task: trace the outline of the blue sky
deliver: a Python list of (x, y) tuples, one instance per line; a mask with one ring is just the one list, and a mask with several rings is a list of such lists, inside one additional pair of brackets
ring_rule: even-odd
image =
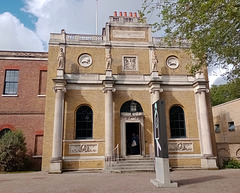
[(24, 11), (23, 10), (24, 5), (25, 5), (23, 0), (1, 0), (0, 9), (0, 14), (5, 13), (3, 12), (8, 12), (12, 13), (15, 17), (19, 19), (21, 23), (22, 23), (28, 28), (32, 30), (34, 30), (34, 23), (36, 22), (37, 18), (30, 14)]

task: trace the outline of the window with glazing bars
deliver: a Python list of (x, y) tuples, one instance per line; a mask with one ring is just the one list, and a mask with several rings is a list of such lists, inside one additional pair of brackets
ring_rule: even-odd
[(6, 70), (5, 75), (5, 76), (4, 93), (2, 94), (9, 95), (17, 95), (18, 91), (18, 84), (19, 74), (19, 70)]
[(93, 114), (92, 109), (88, 106), (83, 106), (79, 107), (76, 113), (76, 139), (85, 139), (92, 138), (93, 134)]
[(183, 109), (179, 106), (173, 106), (170, 110), (170, 122), (171, 134), (171, 138), (182, 138), (186, 137), (185, 120), (184, 113)]

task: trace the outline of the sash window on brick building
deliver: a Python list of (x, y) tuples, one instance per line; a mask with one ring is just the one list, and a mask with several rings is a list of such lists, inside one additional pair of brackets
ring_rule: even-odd
[(18, 91), (18, 84), (19, 74), (19, 70), (6, 70), (5, 75), (5, 76), (4, 93), (2, 94), (9, 95), (17, 95)]

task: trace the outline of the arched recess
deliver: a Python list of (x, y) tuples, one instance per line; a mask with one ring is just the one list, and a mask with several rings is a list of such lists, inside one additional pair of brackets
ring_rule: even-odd
[(139, 139), (139, 146), (136, 154), (140, 156), (145, 156), (145, 146), (144, 125), (144, 115), (143, 110), (139, 102), (132, 100), (128, 100), (130, 101), (127, 101), (122, 105), (120, 109), (121, 119), (121, 155), (122, 157), (131, 156), (134, 154), (131, 150), (131, 142), (132, 134), (134, 133)]

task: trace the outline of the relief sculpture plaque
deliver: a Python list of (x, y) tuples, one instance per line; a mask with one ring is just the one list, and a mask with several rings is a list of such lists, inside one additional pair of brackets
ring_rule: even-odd
[(191, 142), (171, 142), (169, 143), (168, 144), (168, 148), (169, 152), (193, 152), (193, 143)]
[(124, 56), (123, 59), (123, 70), (126, 71), (136, 71), (138, 70), (137, 57), (133, 56)]
[(92, 144), (94, 143), (88, 144), (89, 143), (85, 144), (70, 144), (69, 147), (69, 153), (72, 154), (85, 154), (98, 153), (98, 144), (96, 143)]

